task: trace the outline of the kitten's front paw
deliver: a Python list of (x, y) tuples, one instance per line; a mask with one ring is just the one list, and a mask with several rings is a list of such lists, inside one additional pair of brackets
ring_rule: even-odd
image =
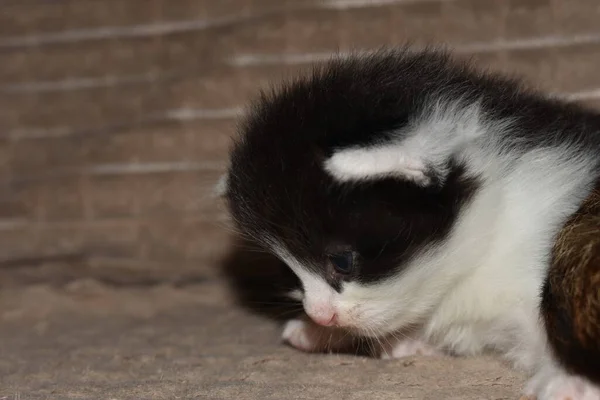
[(527, 399), (544, 400), (600, 400), (600, 388), (592, 384), (588, 381), (580, 377), (567, 374), (559, 370), (547, 368), (537, 374), (530, 380), (526, 386), (525, 393)]
[(282, 335), (283, 341), (300, 350), (308, 352), (318, 351), (319, 343), (316, 330), (308, 321), (294, 319), (286, 322)]
[(394, 359), (407, 357), (415, 355), (432, 356), (438, 356), (443, 354), (440, 351), (434, 348), (423, 341), (406, 338), (404, 339), (394, 339), (382, 346), (382, 350), (380, 356), (381, 359)]
[(282, 340), (295, 348), (307, 352), (318, 352), (342, 350), (351, 345), (353, 341), (353, 337), (349, 334), (339, 329), (320, 326), (308, 320), (294, 319), (286, 322), (282, 335)]

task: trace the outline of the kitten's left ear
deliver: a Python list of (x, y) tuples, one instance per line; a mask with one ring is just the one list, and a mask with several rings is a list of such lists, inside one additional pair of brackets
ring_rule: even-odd
[(388, 144), (376, 146), (347, 148), (337, 150), (325, 162), (324, 167), (327, 172), (337, 180), (342, 182), (379, 180), (385, 178), (396, 178), (413, 182), (422, 188), (442, 184), (448, 172), (446, 159), (432, 161), (425, 159), (423, 155), (410, 151), (406, 146), (397, 144)]
[(214, 197), (224, 197), (227, 192), (228, 188), (228, 174), (227, 172), (222, 175), (221, 176), (214, 186), (213, 189), (212, 194), (213, 192)]

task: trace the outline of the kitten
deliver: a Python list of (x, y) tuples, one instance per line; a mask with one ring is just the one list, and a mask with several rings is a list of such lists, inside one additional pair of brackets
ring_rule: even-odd
[[(328, 346), (321, 332), (349, 331), (358, 336), (385, 338), (382, 357), (402, 357), (418, 353), (470, 355), (493, 350), (533, 376), (524, 392), (541, 400), (600, 399), (600, 371), (589, 368), (573, 374), (567, 358), (550, 345), (541, 313), (541, 292), (547, 278), (553, 241), (564, 223), (580, 206), (600, 177), (600, 114), (533, 92), (515, 81), (476, 70), (440, 51), (400, 49), (334, 59), (313, 72), (260, 97), (254, 104), (232, 149), (229, 170), (221, 185), (237, 227), (287, 264), (302, 284), (289, 295), (301, 301), (310, 320), (289, 320), (282, 335), (293, 345), (305, 351), (319, 351)], [(343, 346), (343, 334), (333, 342)], [(600, 349), (589, 358), (600, 357)]]

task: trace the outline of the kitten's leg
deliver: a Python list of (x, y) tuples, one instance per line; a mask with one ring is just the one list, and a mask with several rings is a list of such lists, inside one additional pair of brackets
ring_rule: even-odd
[(557, 367), (553, 366), (546, 366), (539, 371), (527, 384), (525, 390), (526, 399), (547, 400), (600, 400), (600, 388), (583, 378), (569, 374)]
[(286, 322), (282, 335), (283, 340), (295, 348), (307, 352), (341, 351), (351, 347), (355, 342), (355, 337), (351, 335), (346, 331), (337, 328), (325, 327), (318, 325), (307, 319), (294, 319)]
[(423, 341), (415, 339), (405, 338), (393, 338), (386, 341), (381, 350), (380, 358), (385, 359), (394, 359), (407, 357), (415, 355), (430, 356), (441, 356), (443, 353)]

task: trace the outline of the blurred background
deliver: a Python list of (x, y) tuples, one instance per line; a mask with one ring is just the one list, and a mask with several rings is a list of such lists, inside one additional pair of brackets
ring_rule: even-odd
[(492, 360), (438, 360), (397, 365), (336, 357), (311, 358), (280, 345), (278, 328), (237, 309), (223, 292), (218, 266), (235, 264), (245, 271), (238, 283), (243, 287), (281, 282), (263, 273), (272, 261), (234, 254), (226, 210), (211, 194), (212, 187), (225, 168), (229, 143), (243, 109), (260, 88), (304, 71), (337, 53), (412, 42), (416, 46), (446, 43), (461, 57), (470, 58), (484, 68), (524, 76), (531, 84), (556, 95), (600, 108), (600, 0), (0, 0), (0, 399), (122, 398), (301, 399), (369, 398), (376, 391), (379, 399), (448, 399), (517, 398), (523, 377)]
[(224, 207), (210, 196), (211, 187), (224, 168), (230, 137), (235, 131), (236, 119), (257, 90), (327, 59), (334, 51), (367, 50), (385, 45), (447, 43), (460, 55), (491, 69), (524, 75), (533, 84), (551, 92), (600, 106), (600, 2), (593, 0), (9, 0), (0, 4), (0, 279), (0, 285), (56, 280), (63, 281), (86, 275), (115, 281), (182, 281), (213, 274), (211, 267), (228, 249), (230, 242)]

